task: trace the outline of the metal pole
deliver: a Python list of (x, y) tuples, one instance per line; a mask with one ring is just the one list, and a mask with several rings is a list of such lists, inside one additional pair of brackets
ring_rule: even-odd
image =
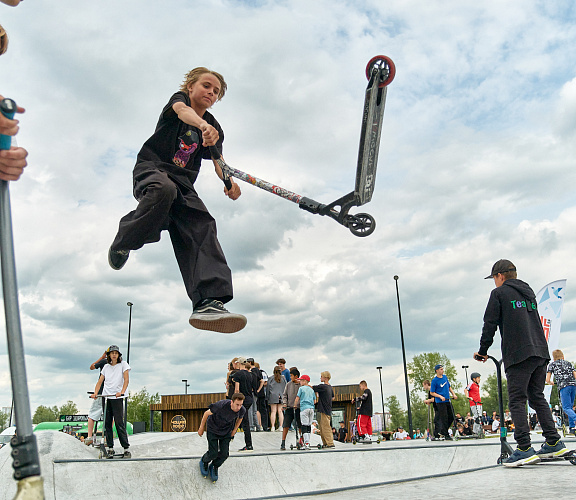
[(7, 181), (0, 181), (0, 246), (2, 283), (6, 324), (7, 342), (17, 434), (11, 441), (14, 471), (14, 478), (19, 481), (18, 489), (28, 488), (34, 481), (34, 489), (43, 493), (43, 482), (40, 476), (40, 465), (36, 437), (33, 433), (29, 396), (25, 364), (25, 359), (20, 319), (14, 252), (9, 189)]
[(399, 320), (403, 361), (405, 383), (406, 397), (407, 401), (408, 417), (410, 437), (412, 438), (413, 434), (412, 419), (411, 409), (409, 388), (407, 368), (405, 350), (402, 321), (399, 295), (398, 282), (399, 277), (396, 274), (394, 277), (396, 289)]
[[(130, 347), (131, 327), (132, 309), (133, 303), (129, 302), (127, 302), (127, 306), (129, 307), (129, 317), (128, 334), (127, 353), (127, 357), (126, 361), (129, 365), (130, 355)], [(124, 409), (125, 425), (126, 427), (128, 422), (127, 417), (127, 410), (128, 398), (125, 398), (124, 403)]]
[(382, 406), (383, 416), (383, 431), (386, 431), (386, 419), (384, 402), (382, 381), (381, 372), (382, 367), (380, 366), (376, 368), (379, 372), (380, 383), (381, 391)]
[(468, 382), (467, 367), (468, 369), (469, 365), (463, 365), (462, 368), (465, 369), (466, 381), (466, 387), (468, 386)]
[(187, 389), (190, 385), (189, 383), (188, 385), (188, 380), (186, 379), (182, 379), (182, 381), (185, 385), (185, 395), (187, 395)]

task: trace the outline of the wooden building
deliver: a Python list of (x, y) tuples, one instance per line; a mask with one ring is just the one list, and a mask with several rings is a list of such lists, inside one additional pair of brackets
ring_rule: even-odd
[[(205, 393), (207, 394), (167, 395), (162, 395), (160, 404), (150, 404), (150, 416), (151, 422), (155, 411), (161, 411), (162, 432), (194, 432), (198, 430), (204, 413), (211, 403), (224, 399), (226, 393)], [(337, 429), (339, 421), (344, 421), (347, 427), (349, 422), (355, 419), (355, 405), (350, 401), (360, 395), (359, 386), (355, 385), (345, 385), (333, 386), (335, 394), (332, 411), (332, 423)]]

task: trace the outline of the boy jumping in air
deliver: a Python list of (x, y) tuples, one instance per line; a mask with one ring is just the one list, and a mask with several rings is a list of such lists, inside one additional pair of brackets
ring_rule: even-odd
[[(209, 147), (214, 145), (220, 153), (224, 137), (222, 128), (208, 109), (224, 96), (227, 86), (221, 74), (200, 66), (187, 74), (179, 92), (175, 93), (163, 109), (154, 133), (145, 143), (138, 154), (133, 173), (133, 193), (138, 202), (137, 208), (121, 219), (118, 232), (109, 250), (108, 259), (112, 269), (120, 270), (128, 260), (130, 251), (141, 248), (144, 244), (159, 241), (163, 230), (168, 230), (187, 293), (193, 304), (193, 312), (188, 322), (196, 328), (224, 333), (232, 333), (243, 329), (247, 321), (243, 315), (230, 313), (222, 306), (233, 298), (231, 273), (217, 238), (215, 221), (196, 192), (194, 186), (203, 159), (211, 159)], [(223, 192), (234, 201), (241, 195), (240, 187), (230, 178), (232, 186)], [(222, 171), (214, 160), (216, 173), (222, 180)]]

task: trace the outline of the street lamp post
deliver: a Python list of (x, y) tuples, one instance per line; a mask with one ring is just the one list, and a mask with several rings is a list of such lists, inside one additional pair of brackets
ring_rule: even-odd
[(386, 419), (384, 402), (382, 381), (381, 372), (382, 367), (380, 366), (376, 368), (379, 372), (380, 383), (381, 391), (382, 406), (383, 418), (383, 431), (386, 431)]
[(466, 381), (466, 386), (468, 385), (468, 381), (467, 368), (469, 368), (469, 365), (463, 365), (462, 368), (465, 369)]
[[(128, 332), (127, 353), (127, 357), (126, 361), (129, 365), (130, 359), (130, 345), (131, 331), (131, 327), (132, 309), (133, 303), (129, 302), (127, 302), (127, 306), (129, 307), (129, 319)], [(124, 403), (124, 407), (125, 425), (127, 425), (127, 408), (128, 398), (125, 398)]]
[(187, 389), (190, 385), (189, 383), (188, 385), (188, 380), (186, 379), (182, 379), (182, 381), (185, 385), (185, 395), (187, 395)]
[(396, 289), (399, 320), (403, 361), (405, 384), (406, 395), (408, 414), (408, 418), (410, 437), (414, 436), (413, 435), (412, 417), (411, 410), (408, 377), (406, 359), (405, 350), (402, 321), (399, 295), (398, 282), (399, 277), (396, 274), (394, 277)]

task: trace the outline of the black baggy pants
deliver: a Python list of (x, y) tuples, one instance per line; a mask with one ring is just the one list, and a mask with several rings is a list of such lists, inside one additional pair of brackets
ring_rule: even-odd
[(246, 410), (245, 416), (242, 420), (240, 426), (244, 432), (245, 446), (248, 447), (252, 447), (252, 442), (250, 426), (248, 415), (249, 410), (253, 403), (253, 399), (250, 397), (245, 397), (243, 405)]
[(105, 427), (105, 434), (107, 446), (109, 448), (113, 448), (114, 444), (112, 422), (114, 419), (117, 434), (121, 445), (124, 449), (128, 449), (130, 445), (129, 445), (124, 418), (123, 405), (124, 399), (114, 399), (108, 398), (106, 404)]
[(130, 212), (120, 220), (118, 232), (112, 244), (112, 250), (137, 250), (145, 244), (160, 241), (162, 229), (169, 231), (174, 251), (188, 295), (194, 306), (204, 299), (217, 299), (225, 303), (233, 298), (231, 273), (217, 238), (216, 223), (194, 190), (176, 183), (167, 173), (156, 168), (152, 162), (137, 165), (134, 174), (134, 195), (139, 202), (136, 210)]
[(509, 407), (515, 428), (514, 437), (518, 447), (524, 449), (531, 446), (530, 431), (526, 406), (526, 401), (535, 411), (542, 429), (542, 433), (548, 443), (554, 444), (560, 437), (556, 429), (550, 408), (544, 394), (544, 388), (548, 363), (546, 359), (538, 357), (532, 357), (506, 368), (506, 373), (509, 401)]
[(453, 410), (451, 406), (451, 401), (440, 403), (436, 403), (434, 423), (434, 434), (437, 439), (440, 435), (445, 436), (449, 435), (448, 431), (453, 421)]
[(224, 437), (215, 435), (207, 430), (208, 451), (203, 455), (202, 460), (207, 467), (211, 461), (214, 468), (220, 467), (225, 462), (229, 455), (229, 444), (231, 439), (230, 435)]

